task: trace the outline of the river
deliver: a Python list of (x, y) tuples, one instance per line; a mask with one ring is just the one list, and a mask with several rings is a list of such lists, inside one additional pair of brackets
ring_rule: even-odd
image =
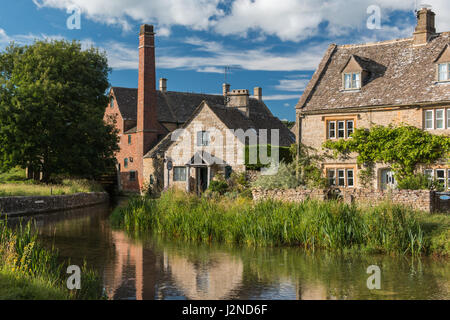
[[(108, 205), (88, 208), (37, 217), (37, 225), (40, 231), (40, 238), (49, 246), (54, 245), (63, 257), (71, 260), (72, 264), (82, 264), (84, 259), (102, 275), (106, 293), (109, 299), (134, 300), (209, 299), (242, 299), (285, 300), (304, 299), (309, 300), (330, 299), (450, 299), (450, 275), (449, 260), (428, 258), (395, 257), (378, 255), (333, 254), (324, 252), (310, 253), (298, 248), (242, 248), (214, 245), (197, 245), (176, 241), (169, 241), (149, 236), (145, 238), (134, 239), (122, 231), (111, 228), (108, 219), (111, 210)], [(381, 290), (369, 290), (367, 286), (367, 268), (373, 265), (381, 268)]]

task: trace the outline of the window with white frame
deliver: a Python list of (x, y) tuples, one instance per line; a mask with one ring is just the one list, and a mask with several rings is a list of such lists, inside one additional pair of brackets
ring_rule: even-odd
[(434, 129), (434, 111), (432, 110), (426, 110), (425, 113), (425, 129), (430, 130)]
[(205, 131), (201, 131), (197, 133), (197, 146), (209, 146), (210, 141), (210, 137), (209, 132)]
[(354, 169), (343, 169), (337, 168), (339, 169), (332, 168), (334, 169), (328, 169), (327, 172), (327, 176), (328, 182), (330, 186), (335, 186), (353, 188), (355, 185), (355, 173)]
[(361, 73), (357, 72), (359, 73), (345, 73), (344, 76), (344, 87), (346, 90), (359, 89), (361, 88)]
[(340, 186), (345, 187), (346, 183), (345, 185), (345, 170), (340, 170), (342, 169), (338, 170), (338, 186)]
[(450, 129), (450, 108), (445, 108), (447, 109), (441, 108), (443, 109), (432, 109), (424, 110), (424, 128), (427, 130), (439, 130)]
[(354, 187), (354, 170), (352, 169), (348, 169), (347, 172), (347, 186), (350, 187)]
[(436, 129), (445, 129), (445, 111), (444, 109), (440, 109), (435, 111), (436, 113)]
[(441, 82), (450, 81), (450, 63), (443, 63), (438, 65), (438, 80)]
[(343, 139), (350, 138), (351, 136), (354, 132), (355, 128), (355, 124), (354, 120), (329, 120), (331, 121), (327, 121), (327, 131), (328, 139)]
[(329, 185), (331, 186), (335, 186), (336, 184), (336, 172), (333, 168), (333, 170), (328, 170), (328, 175), (327, 173)]
[(446, 183), (445, 175), (445, 170), (443, 169), (437, 169), (436, 172), (436, 180), (438, 183), (440, 185), (445, 187)]
[(329, 121), (328, 126), (328, 138), (331, 139), (335, 139), (336, 137), (336, 121)]
[(173, 173), (174, 175), (173, 179), (175, 182), (186, 181), (186, 173), (187, 175), (186, 167), (174, 167)]

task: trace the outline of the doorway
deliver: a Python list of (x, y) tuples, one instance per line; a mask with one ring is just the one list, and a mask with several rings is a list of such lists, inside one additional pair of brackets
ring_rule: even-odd
[(397, 184), (396, 181), (394, 174), (394, 172), (390, 169), (384, 169), (382, 170), (381, 171), (381, 189), (384, 190), (391, 189), (395, 189)]
[(197, 173), (197, 189), (199, 193), (202, 193), (206, 191), (208, 187), (208, 168), (206, 167), (199, 167), (196, 169)]

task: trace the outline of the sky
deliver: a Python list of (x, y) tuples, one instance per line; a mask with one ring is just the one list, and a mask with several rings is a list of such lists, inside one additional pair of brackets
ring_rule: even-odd
[[(17, 0), (2, 2), (0, 14), (0, 52), (12, 41), (21, 44), (29, 44), (38, 39), (56, 39), (79, 40), (85, 47), (94, 46), (106, 52), (111, 69), (110, 82), (112, 86), (137, 87), (138, 45), (139, 26), (144, 23), (154, 24), (156, 32), (157, 78), (168, 78), (168, 91), (176, 91), (221, 94), (225, 78), (233, 89), (249, 89), (253, 94), (253, 87), (263, 87), (264, 100), (275, 116), (283, 120), (295, 121), (295, 106), (330, 43), (340, 44), (363, 43), (393, 39), (411, 37), (416, 23), (414, 10), (424, 2), (415, 0), (203, 0)], [(450, 31), (450, 0), (424, 0), (436, 13), (437, 32)], [(226, 76), (224, 67), (229, 67)]]

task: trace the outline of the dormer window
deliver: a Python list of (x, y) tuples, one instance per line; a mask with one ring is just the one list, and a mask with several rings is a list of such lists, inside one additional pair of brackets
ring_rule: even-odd
[(438, 65), (438, 79), (441, 83), (442, 82), (450, 81), (450, 63), (442, 63)]
[(345, 73), (344, 76), (344, 89), (346, 90), (350, 90), (361, 89), (361, 73), (359, 72), (355, 73)]

